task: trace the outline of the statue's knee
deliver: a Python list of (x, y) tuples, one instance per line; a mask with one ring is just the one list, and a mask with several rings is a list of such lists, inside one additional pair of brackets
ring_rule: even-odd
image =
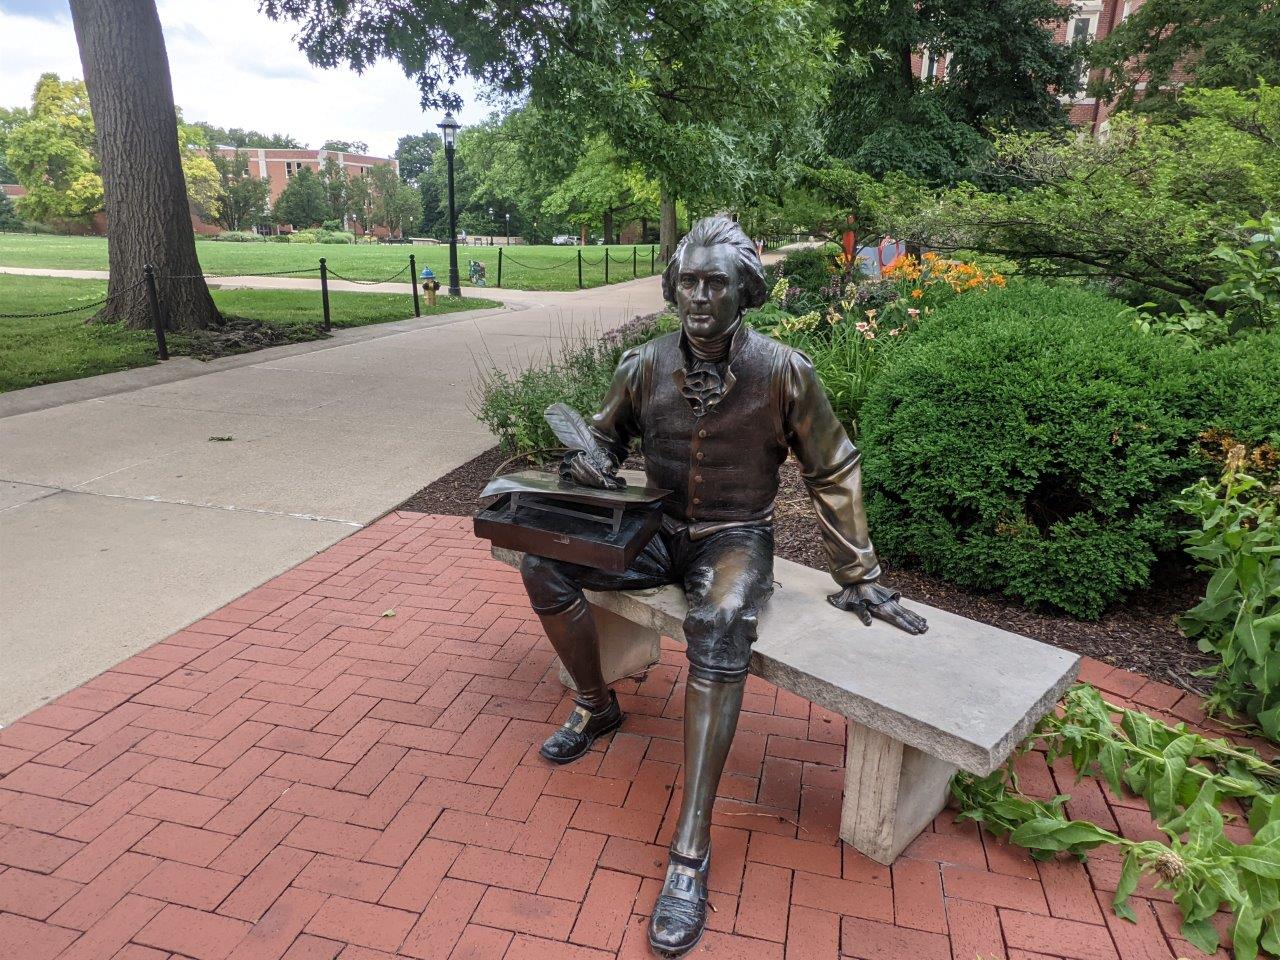
[(569, 606), (580, 595), (580, 590), (565, 574), (561, 564), (555, 560), (527, 553), (521, 561), (520, 570), (530, 601), (536, 611), (545, 613), (556, 612)]

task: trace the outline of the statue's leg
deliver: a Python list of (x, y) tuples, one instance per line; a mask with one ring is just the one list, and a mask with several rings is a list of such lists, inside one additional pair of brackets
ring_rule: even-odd
[(706, 878), (710, 863), (710, 829), (715, 796), (735, 732), (742, 701), (751, 648), (757, 634), (758, 614), (772, 591), (772, 535), (768, 527), (728, 530), (685, 547), (684, 581), (689, 605), (684, 627), (690, 665), (685, 697), (684, 732), (684, 787), (680, 814), (672, 844), (667, 878), (654, 911), (650, 932), (651, 946), (668, 955), (677, 955), (696, 945), (705, 924)]
[(555, 763), (566, 763), (584, 756), (596, 738), (615, 730), (624, 719), (614, 694), (609, 690), (602, 675), (598, 632), (590, 606), (583, 594), (583, 587), (596, 590), (637, 589), (670, 582), (668, 553), (657, 536), (627, 572), (616, 574), (528, 554), (522, 561), (521, 572), (533, 606), (556, 653), (572, 679), (576, 688), (575, 709), (562, 727), (543, 744), (541, 755)]

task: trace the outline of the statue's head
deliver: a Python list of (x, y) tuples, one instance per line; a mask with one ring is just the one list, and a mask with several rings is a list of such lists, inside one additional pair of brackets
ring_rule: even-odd
[(662, 287), (665, 299), (676, 305), (686, 335), (700, 339), (714, 338), (730, 329), (746, 309), (762, 305), (768, 297), (762, 264), (755, 246), (736, 222), (724, 216), (714, 216), (698, 221), (678, 245), (663, 274)]

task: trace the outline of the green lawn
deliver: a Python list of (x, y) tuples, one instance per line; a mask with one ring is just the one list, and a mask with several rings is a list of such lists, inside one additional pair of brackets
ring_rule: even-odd
[[(325, 257), (331, 270), (355, 280), (384, 279), (407, 266), (410, 252), (416, 257), (419, 270), (428, 265), (445, 284), (448, 270), (448, 246), (439, 245), (256, 243), (233, 243), (203, 240), (196, 244), (200, 261), (207, 274), (223, 276), (288, 270), (301, 276), (316, 276), (319, 257)], [(499, 249), (504, 252), (502, 287), (532, 290), (577, 290), (577, 247), (545, 246), (486, 247), (459, 246), (459, 272), (466, 285), (469, 259), (485, 263), (488, 286), (496, 285)], [(106, 238), (19, 234), (0, 234), (0, 266), (38, 267), (107, 270)], [(584, 287), (603, 285), (605, 246), (582, 247)], [(609, 246), (611, 282), (632, 279), (632, 246)], [(638, 276), (649, 275), (651, 246), (636, 247), (635, 265)]]
[[(67, 315), (35, 319), (0, 319), (0, 392), (154, 364), (156, 360), (156, 343), (150, 331), (125, 330), (116, 325), (84, 324), (92, 308)], [(212, 290), (213, 298), (224, 315), (260, 321), (269, 325), (271, 338), (278, 342), (298, 342), (320, 338), (321, 308), (319, 293), (306, 291)], [(0, 274), (0, 314), (26, 314), (63, 310), (78, 304), (89, 305), (105, 296), (106, 282)], [(332, 326), (349, 327), (407, 319), (413, 313), (411, 295), (333, 292), (330, 297)], [(199, 337), (170, 334), (167, 339), (171, 355), (205, 356), (245, 350)], [(422, 305), (423, 315), (499, 306), (496, 302), (477, 298), (441, 298), (434, 309)]]

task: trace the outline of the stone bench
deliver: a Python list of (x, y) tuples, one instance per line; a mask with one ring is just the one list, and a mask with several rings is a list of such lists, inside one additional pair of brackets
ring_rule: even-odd
[[(775, 591), (762, 616), (749, 670), (758, 676), (847, 718), (846, 770), (840, 838), (873, 859), (889, 865), (933, 819), (947, 802), (950, 779), (958, 769), (984, 776), (1000, 766), (1075, 680), (1080, 657), (1061, 649), (910, 600), (906, 604), (929, 620), (929, 632), (915, 638), (878, 621), (865, 628), (854, 614), (835, 609), (824, 598), (836, 588), (826, 573), (779, 558), (775, 560)], [(679, 587), (671, 586), (643, 591), (586, 593), (597, 617), (605, 679), (609, 682), (643, 671), (659, 660), (661, 635), (683, 642), (684, 594)], [(492, 552), (498, 560), (518, 567), (521, 554), (498, 548)], [(572, 685), (562, 668), (560, 679)]]

